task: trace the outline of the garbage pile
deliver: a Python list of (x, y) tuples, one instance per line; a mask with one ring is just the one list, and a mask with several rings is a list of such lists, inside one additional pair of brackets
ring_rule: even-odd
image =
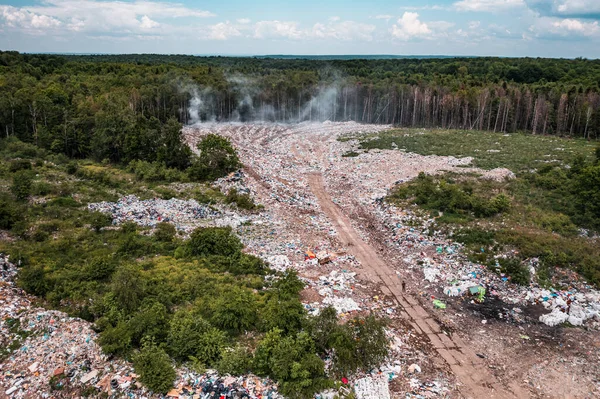
[(136, 381), (136, 377), (131, 366), (122, 360), (108, 360), (96, 343), (97, 334), (91, 329), (91, 324), (83, 320), (71, 317), (61, 312), (32, 307), (30, 297), (15, 285), (14, 280), (17, 270), (5, 255), (0, 255), (1, 274), (0, 289), (1, 346), (6, 357), (0, 365), (0, 393), (13, 398), (47, 397), (49, 391), (56, 389), (73, 394), (84, 389), (96, 386), (102, 381), (108, 381), (107, 392), (116, 393), (120, 396), (131, 396), (133, 391), (137, 392), (135, 397), (139, 397), (144, 391)]
[(88, 205), (89, 210), (110, 214), (113, 219), (113, 224), (120, 224), (126, 222), (134, 222), (142, 226), (153, 227), (162, 222), (169, 222), (174, 224), (178, 230), (184, 230), (198, 219), (202, 219), (213, 218), (219, 216), (219, 212), (208, 206), (199, 204), (196, 200), (182, 200), (173, 198), (168, 200), (158, 199), (140, 200), (136, 195), (130, 195), (122, 198), (115, 202), (107, 202), (93, 203)]
[[(585, 283), (574, 278), (569, 280), (570, 288), (565, 290), (542, 288), (533, 281), (529, 286), (521, 286), (510, 282), (510, 277), (501, 272), (498, 259), (506, 254), (497, 256), (495, 271), (485, 266), (469, 261), (462, 252), (463, 245), (454, 242), (433, 230), (431, 219), (420, 217), (409, 211), (399, 209), (386, 203), (378, 203), (377, 207), (385, 226), (392, 232), (392, 238), (388, 243), (396, 248), (410, 268), (420, 271), (425, 281), (439, 285), (443, 289), (443, 294), (450, 297), (470, 296), (483, 302), (484, 298), (478, 298), (481, 292), (497, 297), (506, 303), (515, 306), (516, 311), (507, 312), (505, 320), (524, 321), (519, 306), (536, 305), (543, 305), (549, 312), (539, 317), (539, 321), (551, 326), (567, 322), (573, 325), (579, 326), (585, 323), (594, 328), (600, 328), (600, 293)], [(534, 277), (538, 261), (532, 258), (528, 267)]]
[(201, 374), (185, 369), (181, 369), (178, 376), (178, 381), (173, 389), (167, 393), (166, 398), (211, 398), (254, 399), (258, 398), (265, 399), (276, 399), (283, 398), (278, 392), (275, 383), (271, 380), (267, 378), (261, 378), (254, 375), (247, 375), (238, 377), (226, 376), (220, 376), (213, 370), (209, 370), (205, 373)]
[(344, 314), (361, 310), (361, 309), (357, 303), (351, 296), (356, 273), (345, 271), (340, 272), (333, 270), (328, 276), (321, 276), (317, 282), (318, 291), (320, 295), (324, 297), (322, 303), (325, 305), (334, 307), (339, 314)]

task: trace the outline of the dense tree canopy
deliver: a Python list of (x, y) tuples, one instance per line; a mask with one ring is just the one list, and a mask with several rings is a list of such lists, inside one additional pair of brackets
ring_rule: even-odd
[(128, 162), (135, 159), (164, 163), (169, 167), (183, 169), (190, 164), (190, 152), (180, 143), (179, 124), (202, 121), (226, 121), (267, 120), (289, 122), (304, 120), (353, 120), (365, 123), (389, 123), (402, 126), (460, 128), (509, 132), (516, 131), (577, 136), (596, 137), (600, 131), (600, 61), (593, 60), (482, 58), (371, 59), (331, 60), (135, 55), (74, 56), (50, 55), (29, 55), (3, 51), (0, 55), (0, 130), (4, 136), (15, 136), (49, 150), (73, 157), (92, 157), (118, 162)]

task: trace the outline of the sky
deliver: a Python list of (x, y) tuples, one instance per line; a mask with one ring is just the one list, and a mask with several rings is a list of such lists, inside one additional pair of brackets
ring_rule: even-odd
[(600, 0), (299, 0), (209, 0), (203, 1), (181, 0), (0, 0), (0, 49), (24, 52), (207, 54), (232, 55), (301, 54), (327, 55), (336, 54), (454, 55), (485, 56), (577, 57), (600, 58)]

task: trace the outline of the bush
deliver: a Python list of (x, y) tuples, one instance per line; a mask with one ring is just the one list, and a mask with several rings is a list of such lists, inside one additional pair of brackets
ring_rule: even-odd
[(138, 180), (153, 182), (162, 181), (175, 182), (186, 181), (187, 177), (185, 173), (173, 168), (167, 168), (164, 163), (156, 162), (150, 162), (139, 160), (135, 160), (130, 162), (127, 169), (134, 174)]
[(162, 222), (157, 224), (154, 231), (154, 235), (155, 239), (159, 241), (168, 243), (173, 241), (176, 235), (176, 229), (174, 225), (166, 222)]
[(31, 195), (32, 191), (32, 179), (31, 174), (27, 171), (19, 171), (13, 175), (12, 184), (10, 188), (11, 192), (17, 200), (23, 201), (27, 199)]
[(388, 198), (390, 200), (405, 200), (413, 197), (415, 203), (427, 209), (435, 211), (448, 212), (454, 214), (472, 214), (477, 217), (489, 217), (510, 210), (510, 198), (504, 194), (500, 194), (490, 199), (475, 193), (472, 184), (468, 182), (457, 183), (442, 179), (438, 180), (421, 172), (414, 181), (403, 185), (396, 188)]
[(134, 368), (136, 372), (140, 377), (140, 381), (149, 389), (154, 392), (164, 394), (168, 392), (173, 387), (173, 383), (176, 377), (176, 373), (172, 365), (169, 357), (164, 350), (160, 348), (152, 341), (146, 341), (141, 350), (133, 359)]
[(188, 174), (190, 178), (198, 181), (211, 181), (223, 177), (236, 170), (241, 166), (236, 152), (228, 138), (213, 134), (208, 134), (198, 143), (198, 147), (200, 154), (188, 170)]
[(530, 274), (529, 269), (523, 265), (519, 259), (515, 258), (501, 258), (498, 260), (501, 267), (501, 272), (509, 276), (511, 281), (516, 284), (523, 285), (529, 285), (531, 277)]
[(18, 222), (22, 219), (22, 213), (20, 209), (13, 202), (7, 198), (0, 198), (0, 229), (4, 229), (6, 230), (10, 229)]
[(207, 321), (196, 315), (186, 310), (178, 310), (170, 321), (167, 339), (168, 347), (171, 354), (178, 360), (186, 360), (191, 356), (195, 356), (199, 348), (200, 336), (209, 331), (212, 327)]
[(25, 159), (21, 159), (13, 161), (12, 161), (9, 166), (9, 171), (12, 173), (23, 170), (31, 170), (32, 166), (30, 161)]
[(97, 234), (104, 227), (110, 226), (112, 224), (112, 220), (111, 216), (101, 212), (97, 211), (90, 213), (88, 217), (91, 226)]
[(122, 321), (119, 321), (116, 326), (110, 326), (100, 333), (99, 341), (98, 341), (104, 353), (123, 356), (130, 352), (132, 347), (131, 340), (131, 331), (126, 323)]
[(231, 256), (239, 254), (243, 246), (239, 239), (233, 233), (231, 227), (227, 227), (215, 228), (216, 227), (204, 228), (201, 227), (194, 230), (190, 236), (187, 245), (190, 254), (194, 256), (207, 256), (212, 255)]
[(239, 345), (234, 348), (230, 348), (223, 350), (222, 355), (216, 366), (217, 371), (222, 375), (228, 374), (236, 376), (247, 374), (251, 368), (252, 362), (252, 357), (250, 351), (246, 348), (240, 345)]
[(71, 175), (72, 175), (76, 174), (79, 168), (77, 161), (70, 161), (66, 166), (66, 172)]
[(237, 189), (233, 188), (229, 190), (229, 191), (224, 201), (229, 204), (235, 204), (238, 208), (246, 210), (256, 210), (257, 206), (252, 199), (249, 194), (240, 194)]
[(221, 357), (223, 349), (227, 344), (227, 337), (225, 333), (215, 328), (212, 327), (203, 334), (199, 335), (197, 344), (198, 344), (196, 351), (196, 357), (199, 361), (208, 366), (215, 365)]
[(214, 311), (211, 319), (212, 324), (223, 329), (238, 333), (251, 329), (255, 325), (257, 317), (257, 306), (256, 301), (252, 293), (244, 289), (235, 287), (225, 292), (219, 297), (214, 305)]
[(43, 266), (28, 265), (20, 269), (19, 274), (18, 282), (21, 288), (22, 288), (29, 293), (43, 298), (50, 289), (50, 285)]

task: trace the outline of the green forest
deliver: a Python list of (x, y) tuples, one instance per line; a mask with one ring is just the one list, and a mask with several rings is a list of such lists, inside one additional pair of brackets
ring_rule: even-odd
[(335, 60), (137, 55), (48, 55), (1, 52), (0, 57), (0, 132), (5, 137), (15, 137), (44, 149), (76, 158), (89, 158), (127, 163), (136, 159), (161, 162), (180, 169), (186, 169), (188, 160), (177, 146), (177, 125), (197, 122), (266, 120), (284, 122), (328, 120), (391, 124), (402, 127), (424, 127), (472, 129), (499, 132), (524, 132), (596, 139), (600, 131), (600, 61), (583, 59), (481, 58), (369, 59)]

